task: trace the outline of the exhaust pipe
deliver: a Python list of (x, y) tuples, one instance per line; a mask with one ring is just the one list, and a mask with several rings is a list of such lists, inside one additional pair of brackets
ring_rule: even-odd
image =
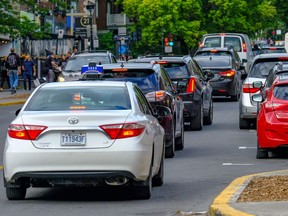
[(109, 178), (105, 179), (105, 183), (108, 185), (113, 186), (120, 186), (126, 184), (129, 180), (128, 178), (124, 177), (112, 177), (114, 178)]

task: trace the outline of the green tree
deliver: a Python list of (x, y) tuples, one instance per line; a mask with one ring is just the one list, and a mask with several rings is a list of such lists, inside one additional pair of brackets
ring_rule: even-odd
[(148, 0), (118, 0), (117, 3), (123, 5), (124, 13), (135, 23), (130, 28), (132, 32), (136, 32), (137, 27), (140, 27), (142, 31), (142, 38), (140, 42), (138, 42), (138, 46), (145, 46), (146, 49), (152, 49), (156, 47), (161, 51), (163, 37), (167, 37), (169, 33), (173, 33), (174, 40), (179, 41), (187, 47), (187, 51), (195, 45), (203, 33), (200, 30), (202, 16), (201, 9), (201, 1), (197, 0), (188, 0), (184, 1), (180, 0), (164, 0), (160, 1)]
[(107, 50), (113, 52), (114, 52), (114, 45), (112, 32), (107, 32), (109, 33), (99, 34), (98, 38), (99, 36), (99, 48), (97, 49), (102, 50)]

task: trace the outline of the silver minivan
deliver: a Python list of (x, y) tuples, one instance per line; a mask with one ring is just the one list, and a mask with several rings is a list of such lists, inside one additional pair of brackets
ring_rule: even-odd
[(224, 47), (233, 47), (236, 52), (237, 50), (237, 52), (243, 63), (246, 68), (245, 71), (247, 72), (251, 64), (254, 57), (254, 55), (252, 49), (252, 45), (249, 37), (247, 34), (237, 33), (213, 33), (209, 34), (205, 34), (202, 38), (199, 47), (209, 48)]

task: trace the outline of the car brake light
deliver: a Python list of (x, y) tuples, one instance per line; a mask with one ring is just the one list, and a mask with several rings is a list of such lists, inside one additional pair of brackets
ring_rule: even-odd
[(153, 102), (162, 101), (164, 100), (166, 96), (166, 92), (161, 90), (160, 91), (152, 92), (150, 92), (145, 95), (148, 101)]
[(159, 61), (156, 63), (163, 64), (167, 64), (169, 62), (165, 61)]
[(242, 87), (242, 92), (245, 93), (255, 93), (259, 91), (259, 88), (253, 88), (253, 85), (251, 84), (243, 84)]
[(27, 140), (35, 140), (41, 132), (42, 132), (47, 128), (46, 126), (32, 125), (27, 125), (11, 124), (8, 128), (8, 134), (11, 138)]
[(278, 49), (274, 47), (270, 47), (272, 48), (269, 48), (269, 50), (276, 50)]
[(233, 77), (235, 75), (235, 71), (233, 70), (226, 70), (228, 71), (219, 72), (219, 75), (226, 77)]
[(196, 88), (196, 78), (190, 78), (186, 91), (186, 93), (194, 93), (194, 92)]
[(209, 51), (212, 53), (217, 53), (219, 51), (215, 49), (213, 49)]
[(112, 140), (113, 139), (117, 139), (128, 138), (138, 136), (144, 131), (145, 127), (143, 124), (137, 123), (127, 123), (123, 124), (119, 124), (103, 125), (99, 127), (106, 132)]
[(242, 43), (242, 46), (243, 52), (247, 52), (247, 48), (245, 43)]

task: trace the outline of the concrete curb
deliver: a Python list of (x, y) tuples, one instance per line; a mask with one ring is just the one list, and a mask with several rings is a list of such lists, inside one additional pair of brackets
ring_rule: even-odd
[(237, 200), (241, 193), (246, 187), (253, 178), (259, 176), (265, 176), (274, 175), (278, 174), (282, 172), (288, 172), (288, 170), (279, 170), (281, 171), (277, 171), (261, 173), (244, 176), (237, 178), (231, 182), (229, 186), (227, 187), (217, 196), (209, 207), (209, 216), (236, 216), (234, 215), (241, 216), (253, 216), (253, 214), (248, 213), (237, 210), (229, 205), (229, 204), (237, 202)]
[(8, 102), (0, 102), (0, 106), (7, 106), (20, 104), (24, 104), (26, 102), (26, 98), (25, 100), (12, 101)]

